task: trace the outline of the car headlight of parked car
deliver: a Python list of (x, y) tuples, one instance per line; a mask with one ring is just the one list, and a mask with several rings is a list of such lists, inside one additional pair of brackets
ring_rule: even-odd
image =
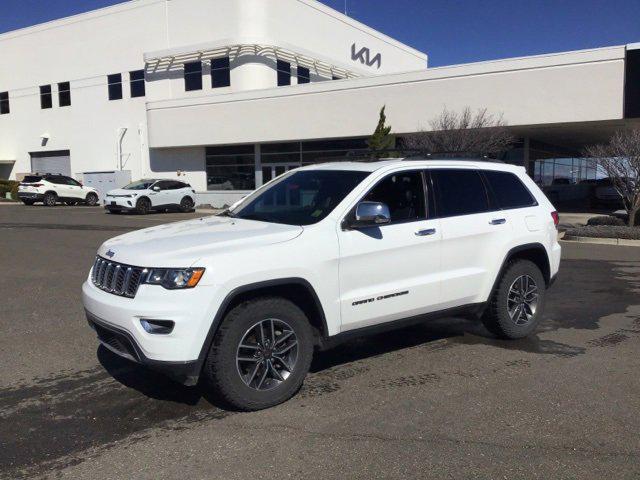
[(167, 289), (175, 289), (192, 288), (196, 286), (204, 273), (205, 269), (203, 268), (187, 268), (177, 269), (155, 268), (150, 270), (144, 283), (152, 285), (159, 285)]

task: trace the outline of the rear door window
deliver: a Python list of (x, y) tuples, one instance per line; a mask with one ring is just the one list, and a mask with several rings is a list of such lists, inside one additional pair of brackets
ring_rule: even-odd
[(509, 172), (491, 171), (482, 171), (486, 179), (498, 204), (499, 208), (504, 209), (524, 208), (537, 205), (536, 200), (527, 188), (515, 174)]
[(41, 181), (42, 180), (42, 176), (36, 175), (26, 175), (22, 181), (22, 183), (36, 183)]
[(448, 217), (480, 213), (489, 211), (489, 200), (484, 183), (478, 171), (467, 169), (429, 169), (435, 186), (436, 204), (436, 212), (439, 217)]

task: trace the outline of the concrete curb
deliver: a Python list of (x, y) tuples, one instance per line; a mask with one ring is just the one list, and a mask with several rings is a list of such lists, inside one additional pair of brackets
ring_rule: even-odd
[(624, 246), (631, 246), (640, 247), (640, 240), (636, 240), (615, 238), (606, 238), (588, 237), (566, 235), (561, 239), (565, 241), (595, 244), (611, 245)]

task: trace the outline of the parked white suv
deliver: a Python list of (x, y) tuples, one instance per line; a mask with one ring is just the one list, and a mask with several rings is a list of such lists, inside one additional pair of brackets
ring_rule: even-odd
[(141, 214), (146, 214), (153, 210), (158, 211), (165, 211), (171, 209), (177, 209), (183, 212), (188, 212), (193, 210), (195, 203), (195, 192), (189, 184), (175, 180), (144, 179), (131, 183), (120, 189), (115, 189), (107, 192), (104, 202), (104, 208), (111, 213), (119, 213), (123, 211), (134, 211)]
[(25, 205), (32, 205), (37, 202), (41, 202), (46, 206), (53, 206), (60, 201), (69, 205), (74, 205), (78, 203), (84, 203), (91, 206), (97, 205), (99, 200), (98, 193), (95, 188), (85, 186), (71, 177), (59, 174), (31, 174), (26, 175), (18, 187), (18, 196)]
[(191, 386), (201, 378), (233, 407), (250, 410), (272, 406), (289, 398), (299, 389), (308, 370), (315, 347), (324, 347), (352, 334), (398, 326), (436, 316), (477, 315), (491, 332), (503, 338), (521, 338), (533, 332), (542, 315), (547, 289), (557, 275), (561, 256), (556, 227), (559, 218), (552, 205), (521, 167), (495, 163), (460, 161), (393, 160), (370, 163), (333, 163), (299, 168), (276, 178), (221, 215), (148, 228), (110, 239), (99, 248), (95, 263), (83, 288), (83, 300), (89, 321), (104, 346), (122, 356), (164, 372)]

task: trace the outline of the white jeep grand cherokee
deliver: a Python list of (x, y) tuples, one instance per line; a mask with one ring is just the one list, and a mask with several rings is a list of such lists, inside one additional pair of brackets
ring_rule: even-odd
[(287, 400), (300, 388), (311, 363), (314, 347), (325, 347), (352, 334), (399, 326), (437, 316), (476, 315), (494, 335), (513, 339), (532, 334), (542, 315), (547, 289), (558, 273), (560, 254), (556, 228), (558, 217), (553, 207), (522, 167), (495, 163), (460, 161), (396, 160), (371, 163), (334, 163), (299, 168), (278, 177), (220, 215), (149, 228), (115, 237), (102, 245), (82, 292), (87, 316), (101, 343), (117, 354), (163, 372), (191, 386), (201, 378), (233, 407), (247, 410), (265, 408)]

